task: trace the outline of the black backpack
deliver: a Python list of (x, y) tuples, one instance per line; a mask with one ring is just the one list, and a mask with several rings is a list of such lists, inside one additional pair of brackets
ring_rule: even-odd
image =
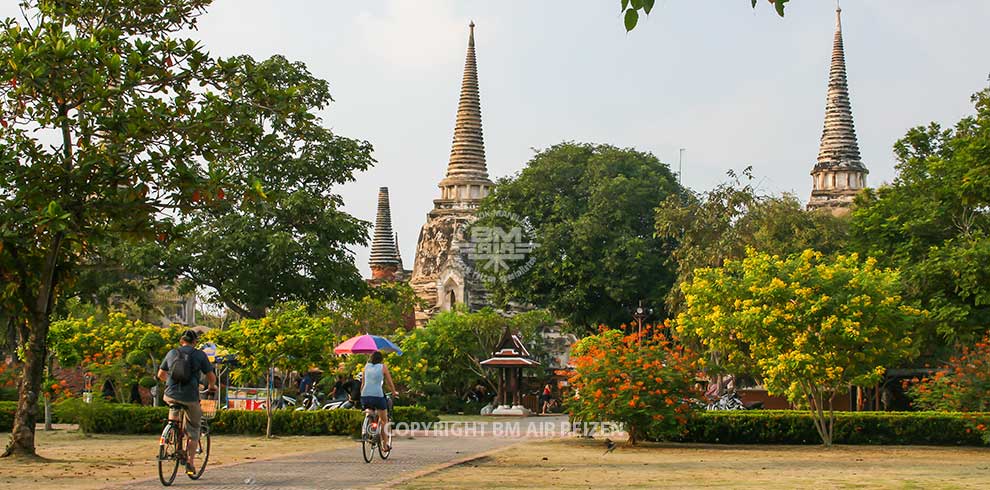
[(191, 350), (185, 350), (181, 349), (177, 349), (177, 354), (170, 367), (170, 375), (173, 381), (180, 384), (186, 384), (193, 380), (193, 368), (191, 356), (192, 352)]

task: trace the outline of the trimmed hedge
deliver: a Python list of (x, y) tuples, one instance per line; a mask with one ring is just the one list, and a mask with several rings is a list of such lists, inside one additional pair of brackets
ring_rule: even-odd
[(398, 423), (432, 423), (439, 422), (439, 418), (435, 412), (421, 406), (397, 406), (393, 408), (393, 422)]
[[(990, 425), (990, 413), (902, 412), (835, 412), (834, 444), (871, 445), (953, 445), (982, 446), (987, 445), (984, 432)], [(780, 410), (776, 411), (708, 411), (699, 413), (688, 422), (686, 434), (675, 440), (681, 442), (728, 444), (821, 444), (821, 440), (815, 429), (810, 412)], [(983, 431), (979, 429), (982, 423)]]
[(14, 415), (16, 410), (17, 402), (5, 401), (0, 401), (0, 432), (12, 432)]
[[(80, 400), (72, 399), (55, 405), (54, 417), (57, 421), (78, 423), (83, 431), (89, 433), (146, 434), (159, 433), (168, 414), (168, 407), (154, 407), (96, 402), (91, 404), (84, 403)], [(272, 428), (274, 435), (358, 435), (363, 413), (357, 410), (330, 410), (308, 411), (278, 410), (273, 413)], [(232, 411), (222, 410), (210, 423), (215, 434), (265, 434), (267, 419), (265, 411)], [(432, 412), (417, 406), (395, 407), (394, 416), (396, 422), (414, 422), (425, 423), (436, 422), (440, 419)], [(0, 431), (11, 431), (16, 402), (0, 402)]]
[[(363, 414), (359, 410), (339, 409), (337, 410), (322, 410), (308, 411), (278, 410), (272, 413), (272, 433), (278, 435), (347, 435), (352, 436), (360, 434), (360, 426)], [(249, 434), (262, 435), (266, 433), (267, 417), (265, 411), (221, 411), (211, 422), (211, 428), (215, 433), (226, 434)]]
[[(13, 425), (13, 420), (17, 405), (17, 401), (0, 401), (0, 432), (11, 432)], [(62, 417), (63, 413), (59, 410), (60, 404), (53, 405), (53, 414), (52, 418), (54, 423), (75, 423), (74, 419), (67, 420)], [(39, 422), (43, 422), (44, 410), (43, 406), (39, 406)]]

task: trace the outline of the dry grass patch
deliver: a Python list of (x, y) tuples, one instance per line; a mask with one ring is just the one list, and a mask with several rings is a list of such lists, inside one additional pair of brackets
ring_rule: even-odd
[[(39, 431), (37, 444), (40, 461), (15, 458), (0, 459), (0, 488), (35, 488), (75, 490), (96, 489), (136, 479), (157, 478), (157, 435), (87, 435), (74, 431), (61, 430), (50, 432)], [(354, 446), (350, 438), (335, 436), (287, 436), (269, 440), (257, 436), (218, 435), (213, 438), (209, 467), (261, 459)], [(9, 440), (9, 432), (0, 435), (4, 444)]]
[(620, 444), (613, 453), (605, 454), (603, 441), (558, 440), (529, 443), (509, 448), (481, 460), (458, 465), (406, 483), (402, 488), (419, 489), (501, 488), (506, 489), (573, 488), (745, 488), (778, 489), (810, 488), (819, 489), (850, 488), (886, 489), (986, 489), (990, 484), (990, 449), (902, 446), (837, 446), (827, 450), (817, 446), (724, 446), (679, 444), (645, 445), (635, 448)]

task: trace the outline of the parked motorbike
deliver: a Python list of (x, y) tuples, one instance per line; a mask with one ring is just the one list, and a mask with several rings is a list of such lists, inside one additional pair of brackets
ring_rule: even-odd
[(347, 398), (337, 399), (324, 404), (322, 407), (325, 410), (344, 409), (351, 408), (355, 407), (355, 403), (351, 399)]
[(323, 407), (320, 398), (321, 394), (318, 392), (317, 387), (314, 385), (302, 395), (302, 399), (295, 411), (304, 411), (317, 410)]
[(733, 391), (724, 394), (720, 397), (706, 406), (706, 410), (719, 410), (723, 411), (742, 410), (761, 409), (764, 403), (760, 402), (755, 402), (748, 404), (744, 403), (737, 393)]

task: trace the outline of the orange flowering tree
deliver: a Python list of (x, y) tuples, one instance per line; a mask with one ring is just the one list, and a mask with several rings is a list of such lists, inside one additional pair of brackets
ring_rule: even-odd
[(911, 397), (915, 406), (925, 410), (973, 412), (983, 412), (990, 411), (990, 335), (970, 347), (965, 345), (957, 356), (952, 357), (944, 368), (940, 369), (932, 376), (918, 380), (908, 388), (908, 393)]
[(568, 381), (575, 390), (575, 396), (568, 401), (569, 412), (574, 419), (588, 421), (610, 421), (624, 424), (632, 443), (646, 436), (662, 439), (681, 434), (692, 410), (692, 399), (699, 396), (694, 387), (697, 364), (693, 353), (672, 343), (648, 326), (642, 334), (623, 335), (620, 330), (610, 330), (603, 327), (598, 334), (583, 338), (573, 346), (571, 358), (575, 368)]

